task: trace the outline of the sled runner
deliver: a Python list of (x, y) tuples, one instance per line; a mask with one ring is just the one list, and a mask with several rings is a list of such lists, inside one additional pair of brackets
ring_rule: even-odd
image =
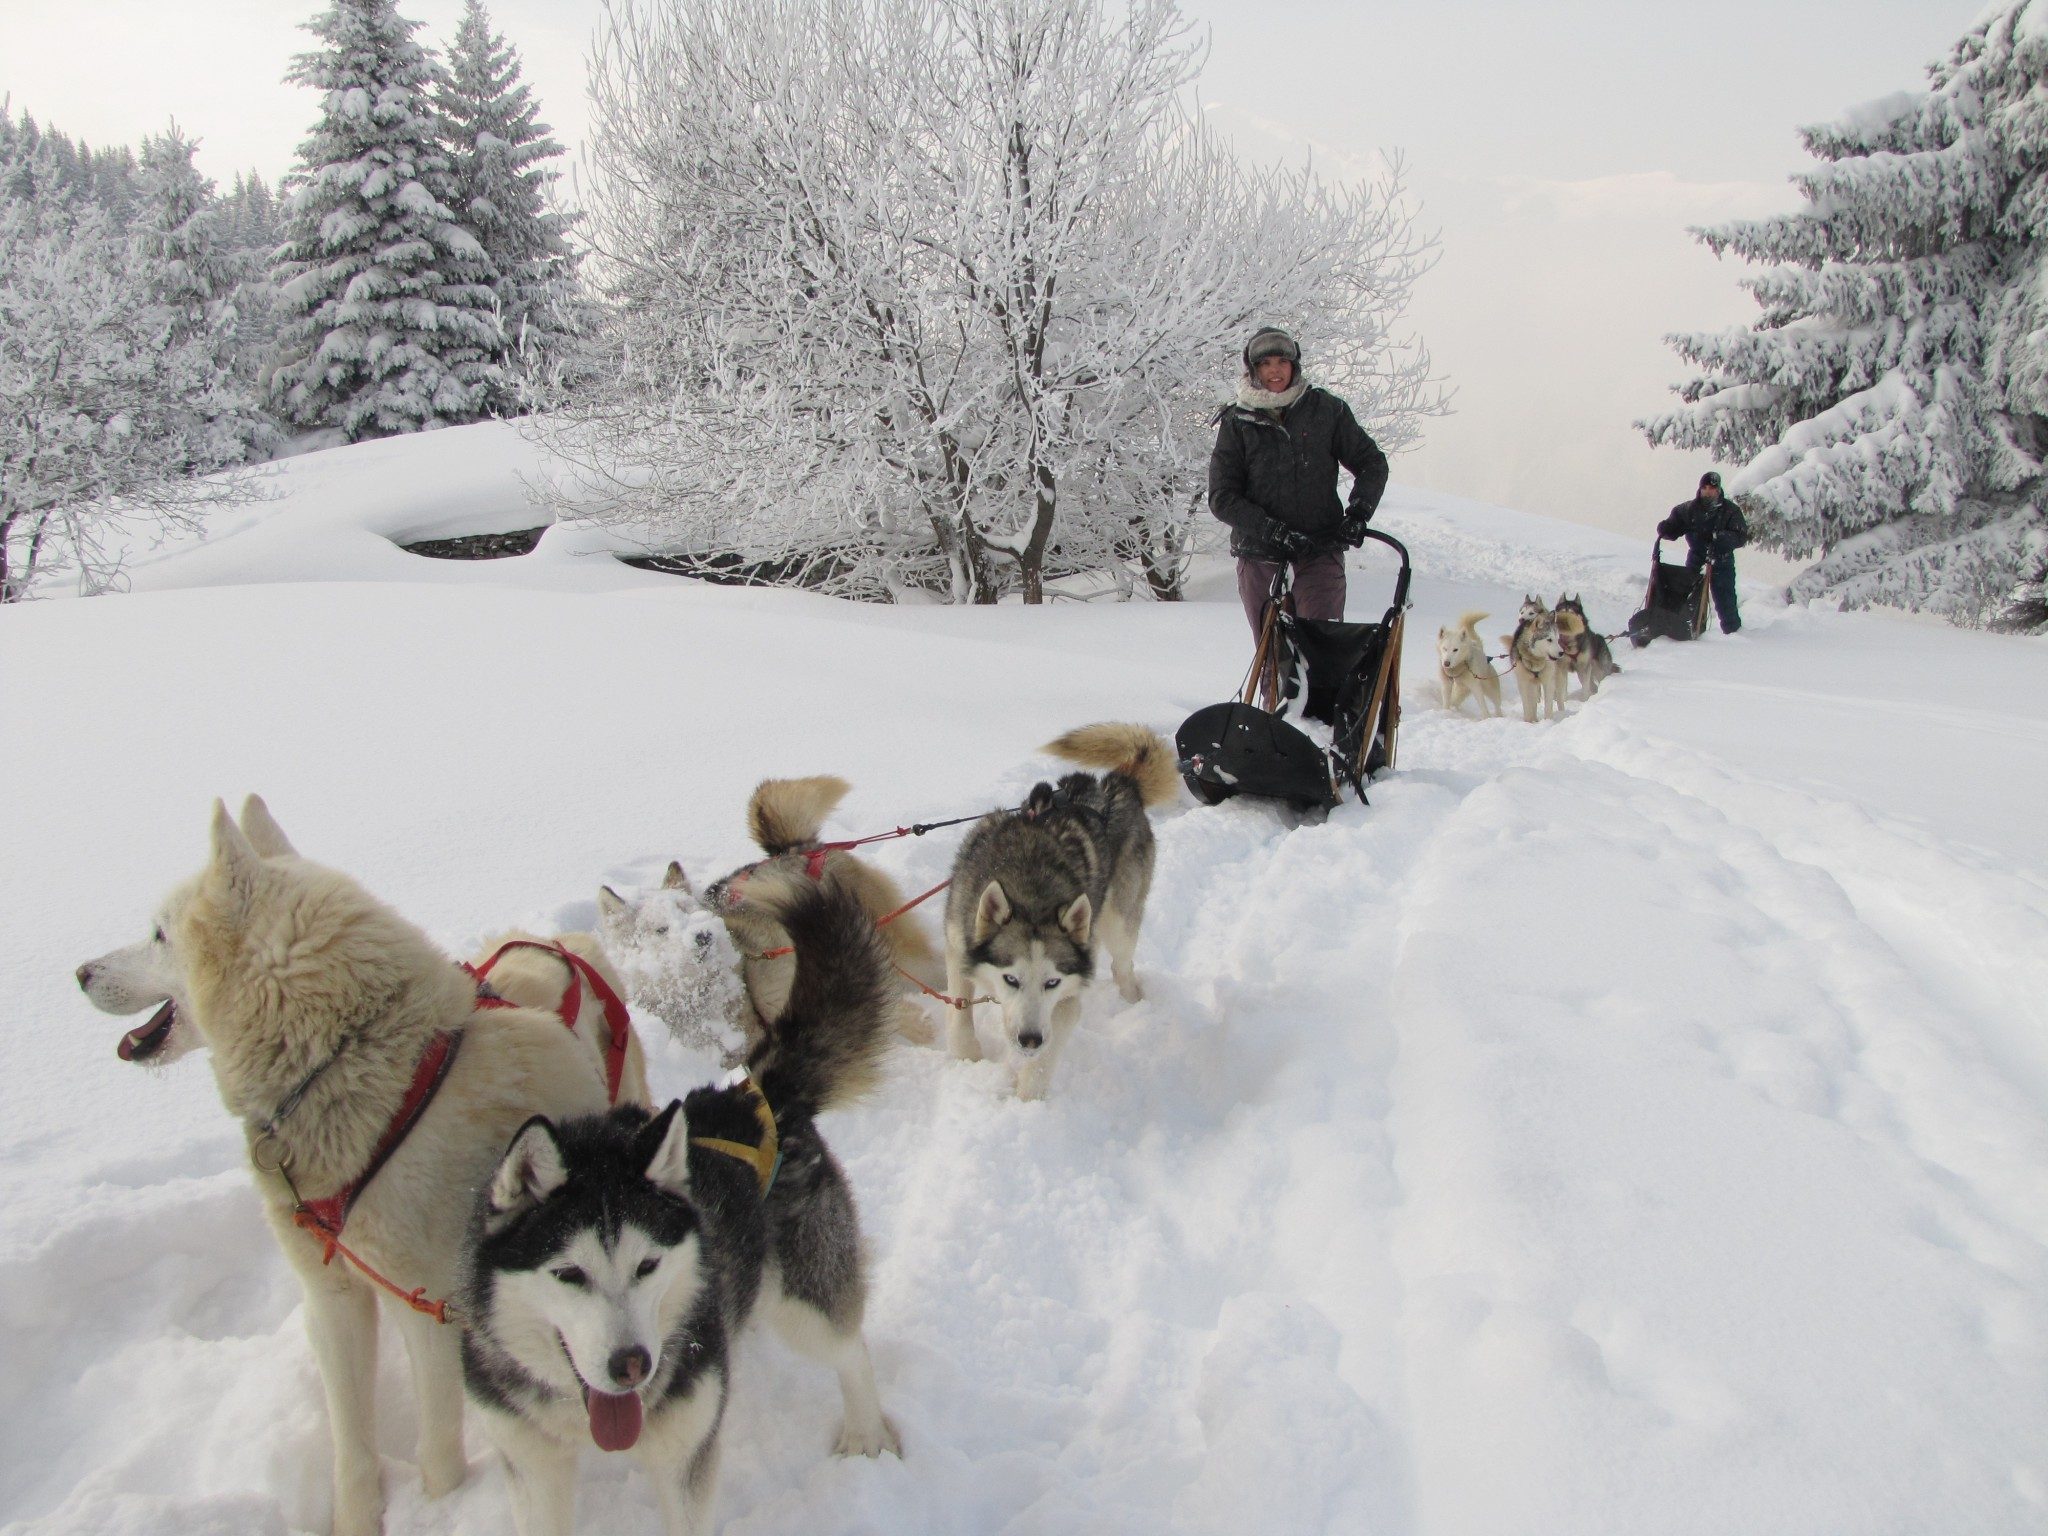
[[(1182, 778), (1198, 800), (1210, 806), (1239, 793), (1275, 798), (1305, 809), (1334, 806), (1347, 784), (1365, 801), (1365, 781), (1378, 770), (1395, 767), (1399, 715), (1399, 669), (1411, 563), (1405, 547), (1393, 537), (1368, 528), (1367, 537), (1393, 548), (1401, 562), (1392, 601), (1380, 623), (1367, 624), (1301, 619), (1293, 613), (1288, 567), (1283, 566), (1263, 609), (1257, 649), (1240, 698), (1199, 709), (1182, 724), (1175, 738)], [(1284, 716), (1298, 699), (1302, 717), (1322, 721), (1332, 727), (1332, 745), (1324, 749)]]
[(1688, 640), (1698, 637), (1705, 629), (1709, 596), (1708, 577), (1711, 562), (1696, 568), (1662, 561), (1661, 537), (1654, 543), (1652, 570), (1642, 609), (1628, 619), (1627, 632), (1633, 646), (1641, 649), (1656, 638)]

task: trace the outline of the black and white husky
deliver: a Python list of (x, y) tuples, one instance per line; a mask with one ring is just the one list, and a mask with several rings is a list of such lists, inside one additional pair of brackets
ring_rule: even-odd
[(841, 887), (773, 871), (749, 883), (748, 902), (765, 904), (794, 941), (797, 964), (788, 1004), (774, 1028), (749, 1051), (747, 1081), (699, 1088), (657, 1113), (630, 1108), (558, 1123), (535, 1117), (518, 1132), (476, 1206), (463, 1291), (465, 1386), (508, 1465), (520, 1536), (565, 1536), (572, 1528), (576, 1458), (583, 1445), (633, 1453), (653, 1480), (671, 1534), (707, 1532), (736, 1335), (761, 1307), (793, 1348), (836, 1369), (846, 1409), (840, 1454), (901, 1453), (897, 1435), (881, 1411), (862, 1327), (865, 1287), (856, 1209), (846, 1178), (819, 1134), (815, 1116), (860, 1094), (873, 1079), (892, 1031), (895, 987), (872, 917)]

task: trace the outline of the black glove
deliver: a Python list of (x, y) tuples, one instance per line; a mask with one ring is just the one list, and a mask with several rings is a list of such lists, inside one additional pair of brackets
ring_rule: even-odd
[(1269, 517), (1260, 528), (1260, 541), (1278, 552), (1284, 559), (1293, 560), (1318, 552), (1319, 542), (1311, 535)]
[(1357, 549), (1365, 542), (1371, 513), (1359, 508), (1352, 508), (1345, 513), (1340, 526), (1340, 540), (1346, 548)]

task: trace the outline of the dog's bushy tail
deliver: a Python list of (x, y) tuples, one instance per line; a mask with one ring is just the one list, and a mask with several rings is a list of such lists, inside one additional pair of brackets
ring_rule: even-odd
[(871, 915), (840, 882), (815, 882), (800, 871), (762, 865), (748, 877), (744, 903), (761, 909), (787, 932), (795, 955), (795, 973), (787, 1005), (748, 1054), (747, 1064), (776, 1113), (796, 1106), (817, 1112), (852, 1102), (874, 1086), (895, 1025), (896, 987), (885, 944)]
[(1478, 623), (1490, 615), (1485, 611), (1469, 611), (1460, 615), (1454, 628), (1464, 630), (1471, 630), (1476, 636)]
[(835, 776), (823, 775), (797, 779), (770, 779), (762, 781), (754, 791), (746, 810), (749, 835), (770, 857), (815, 844), (825, 819), (851, 789), (847, 781)]
[(1149, 809), (1175, 798), (1181, 780), (1174, 750), (1155, 730), (1132, 723), (1106, 722), (1073, 729), (1042, 748), (1049, 754), (1087, 767), (1119, 773), (1136, 781), (1143, 804)]

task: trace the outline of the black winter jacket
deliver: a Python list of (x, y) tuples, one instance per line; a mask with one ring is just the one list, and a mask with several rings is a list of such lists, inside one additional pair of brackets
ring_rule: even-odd
[(1667, 539), (1686, 538), (1689, 550), (1688, 564), (1698, 567), (1708, 559), (1723, 559), (1748, 541), (1749, 533), (1742, 511), (1725, 494), (1715, 502), (1705, 502), (1697, 498), (1675, 506), (1657, 528), (1658, 537)]
[[(1335, 395), (1311, 385), (1279, 415), (1233, 403), (1221, 413), (1209, 468), (1210, 511), (1232, 529), (1231, 552), (1239, 556), (1279, 562), (1287, 558), (1262, 533), (1269, 519), (1312, 536), (1326, 552), (1340, 548), (1342, 523), (1348, 511), (1368, 520), (1381, 499), (1389, 474), (1386, 456), (1356, 420), (1348, 404)], [(1339, 465), (1353, 474), (1349, 500), (1340, 503), (1336, 489)]]

